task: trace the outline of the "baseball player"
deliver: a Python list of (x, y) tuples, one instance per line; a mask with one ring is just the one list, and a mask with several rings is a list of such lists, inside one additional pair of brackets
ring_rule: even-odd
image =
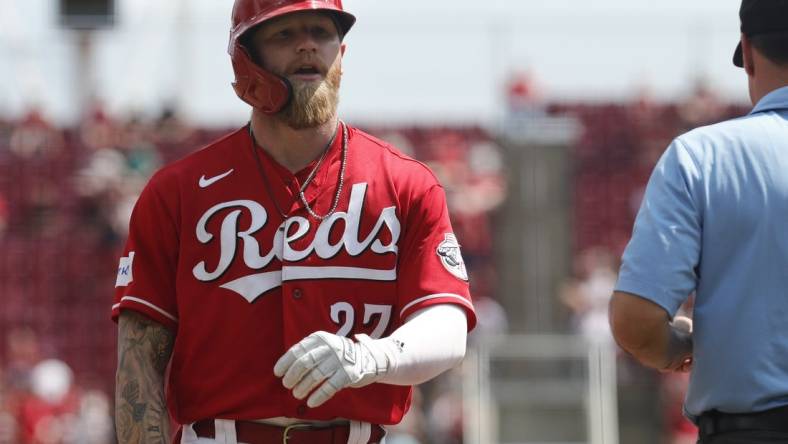
[[(693, 130), (678, 137), (667, 149), (652, 172), (623, 260), (616, 289), (610, 303), (611, 326), (618, 344), (644, 364), (665, 371), (690, 372), (690, 381), (683, 413), (699, 427), (699, 444), (759, 444), (788, 442), (788, 272), (788, 231), (785, 227), (788, 211), (788, 0), (742, 0), (740, 9), (741, 37), (732, 62), (745, 70), (753, 110), (746, 116)], [(691, 293), (695, 294), (692, 320), (674, 316)]]
[[(398, 423), (409, 408), (412, 387), (456, 365), (464, 357), (466, 333), (476, 324), (459, 244), (452, 231), (442, 187), (427, 167), (399, 153), (395, 148), (339, 120), (336, 112), (345, 46), (343, 40), (355, 21), (338, 0), (235, 0), (229, 49), (235, 76), (234, 90), (253, 109), (250, 124), (156, 173), (141, 194), (132, 215), (128, 242), (119, 266), (112, 316), (118, 323), (118, 364), (116, 396), (116, 425), (119, 442), (244, 443), (384, 443), (384, 425)], [(170, 415), (179, 428), (171, 439)]]

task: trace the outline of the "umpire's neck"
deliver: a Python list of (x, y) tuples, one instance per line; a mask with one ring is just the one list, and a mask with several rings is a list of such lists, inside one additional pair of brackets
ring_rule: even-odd
[(279, 163), (293, 173), (300, 171), (321, 155), (323, 150), (329, 142), (337, 129), (338, 117), (336, 113), (325, 123), (315, 127), (303, 129), (294, 129), (278, 119), (254, 109), (252, 114), (251, 123), (252, 131), (257, 145), (266, 151)]
[(788, 64), (782, 63), (776, 63), (764, 55), (756, 48), (752, 44), (750, 40), (746, 35), (742, 35), (741, 39), (744, 68), (748, 76), (750, 97), (753, 105), (757, 104), (764, 96), (773, 91), (782, 87), (788, 86)]

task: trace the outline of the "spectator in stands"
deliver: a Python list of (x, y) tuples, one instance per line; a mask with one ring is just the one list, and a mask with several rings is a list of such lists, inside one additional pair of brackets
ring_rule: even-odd
[(31, 158), (35, 157), (52, 158), (64, 148), (64, 141), (61, 132), (54, 128), (43, 116), (38, 110), (31, 110), (27, 115), (13, 130), (10, 137), (9, 143), (10, 151), (22, 158)]
[(164, 146), (189, 144), (189, 138), (193, 137), (194, 133), (194, 129), (190, 127), (187, 123), (180, 119), (178, 115), (172, 107), (165, 107), (158, 119), (154, 124), (154, 129), (152, 133), (154, 138), (154, 142), (159, 146)]
[(93, 102), (91, 109), (82, 120), (78, 129), (78, 136), (81, 144), (90, 150), (96, 150), (104, 148), (114, 148), (118, 146), (121, 133), (114, 120), (108, 116), (99, 102)]
[(471, 288), (475, 298), (474, 304), (477, 312), (477, 328), (469, 334), (469, 343), (474, 343), (487, 336), (507, 334), (509, 325), (505, 310), (496, 299), (497, 284), (499, 283), (500, 278), (493, 260), (475, 262), (469, 269)]
[(77, 194), (80, 198), (79, 213), (78, 217), (81, 225), (108, 243), (118, 242), (125, 230), (122, 224), (113, 223), (115, 219), (116, 207), (123, 202), (123, 197), (126, 193), (119, 191), (131, 189), (128, 193), (136, 196), (133, 191), (140, 192), (142, 180), (129, 179), (125, 158), (121, 152), (114, 148), (99, 148), (92, 151), (83, 168), (76, 173), (75, 181)]
[(533, 74), (529, 71), (525, 70), (520, 70), (512, 73), (506, 83), (506, 94), (508, 118), (512, 120), (528, 119), (536, 117), (542, 117), (546, 115), (541, 90)]
[(27, 392), (30, 388), (32, 371), (34, 367), (40, 360), (40, 348), (37, 334), (29, 327), (22, 326), (10, 330), (6, 336), (5, 344), (7, 361), (5, 365), (4, 374), (4, 378), (5, 386), (12, 392)]
[(611, 252), (601, 247), (592, 247), (578, 254), (575, 260), (575, 276), (564, 285), (561, 291), (561, 299), (564, 304), (571, 312), (571, 320), (572, 330), (592, 343), (601, 344), (613, 344), (608, 321), (608, 303), (616, 280), (615, 261)]
[(459, 183), (455, 194), (458, 207), (456, 211), (469, 216), (480, 215), (487, 217), (504, 202), (506, 187), (503, 166), (504, 161), (499, 148), (490, 142), (479, 142), (469, 146), (465, 157), (466, 169), (463, 182)]
[(695, 83), (693, 91), (679, 107), (678, 111), (680, 116), (683, 129), (689, 129), (708, 124), (721, 120), (723, 115), (724, 109), (717, 95), (704, 79), (700, 78)]
[(81, 396), (79, 410), (79, 418), (76, 428), (75, 435), (79, 444), (106, 444), (112, 442), (114, 430), (110, 411), (110, 401), (107, 395), (100, 391), (93, 390), (85, 393)]
[(140, 192), (151, 175), (161, 164), (162, 160), (158, 148), (153, 142), (152, 127), (139, 119), (132, 118), (123, 126), (114, 123), (97, 111), (89, 122), (83, 124), (83, 135), (89, 143), (93, 144), (92, 151), (86, 165), (77, 174), (77, 189), (82, 199), (82, 219), (84, 223), (94, 227), (98, 231), (103, 233), (102, 238), (112, 244), (125, 237), (132, 208)]
[(626, 107), (626, 114), (631, 124), (640, 128), (647, 126), (653, 125), (658, 122), (660, 115), (663, 111), (656, 100), (653, 89), (649, 86), (644, 84), (638, 87), (633, 99)]
[(138, 118), (132, 118), (126, 122), (122, 129), (118, 147), (120, 152), (124, 155), (127, 172), (127, 175), (139, 175), (148, 179), (161, 165), (161, 157), (154, 141), (155, 135), (154, 126)]
[(77, 441), (75, 434), (79, 404), (77, 394), (73, 382), (73, 372), (64, 362), (54, 359), (49, 359), (41, 362), (34, 367), (31, 376), (31, 392), (22, 402), (20, 412), (20, 421), (23, 433), (23, 442), (30, 444), (69, 444)]

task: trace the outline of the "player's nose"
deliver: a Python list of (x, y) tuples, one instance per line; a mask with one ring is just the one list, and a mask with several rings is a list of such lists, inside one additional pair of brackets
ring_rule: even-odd
[(296, 45), (296, 50), (298, 53), (307, 52), (316, 52), (318, 48), (318, 43), (316, 38), (311, 33), (305, 30), (298, 33)]

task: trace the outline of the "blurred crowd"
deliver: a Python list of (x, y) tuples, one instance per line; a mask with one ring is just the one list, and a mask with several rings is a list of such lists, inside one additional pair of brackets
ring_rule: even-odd
[[(0, 443), (111, 443), (111, 417), (115, 356), (115, 329), (109, 318), (111, 290), (132, 207), (149, 176), (161, 166), (205, 145), (230, 129), (192, 128), (170, 110), (155, 118), (114, 118), (95, 105), (78, 126), (60, 129), (35, 110), (15, 121), (0, 121), (0, 334), (6, 340), (0, 356)], [(575, 260), (573, 273), (559, 296), (570, 319), (567, 328), (593, 341), (613, 344), (607, 326), (607, 301), (616, 278), (617, 260), (629, 236), (644, 187), (654, 163), (673, 137), (692, 127), (742, 113), (742, 108), (724, 105), (701, 83), (683, 103), (663, 105), (646, 93), (631, 103), (603, 104), (556, 104), (539, 107), (544, 114), (576, 117), (584, 129), (573, 149), (573, 233)], [(506, 161), (492, 134), (479, 127), (363, 127), (432, 167), (446, 189), (454, 228), (461, 241), (480, 323), (471, 338), (507, 332), (506, 312), (496, 299), (497, 270), (494, 265), (497, 211), (506, 200)], [(463, 433), (461, 374), (460, 368), (416, 389), (412, 412), (390, 433), (390, 444), (459, 444)], [(685, 379), (666, 377), (654, 383), (659, 389), (666, 443), (679, 444), (694, 431), (679, 414)], [(532, 106), (527, 85), (514, 84), (515, 106)]]
[(28, 443), (43, 444), (105, 444), (113, 441), (112, 432), (111, 403), (105, 391), (82, 388), (76, 384), (72, 369), (64, 362), (58, 359), (42, 359), (43, 353), (36, 333), (28, 328), (17, 328), (7, 332), (4, 366), (0, 370), (0, 444)]

